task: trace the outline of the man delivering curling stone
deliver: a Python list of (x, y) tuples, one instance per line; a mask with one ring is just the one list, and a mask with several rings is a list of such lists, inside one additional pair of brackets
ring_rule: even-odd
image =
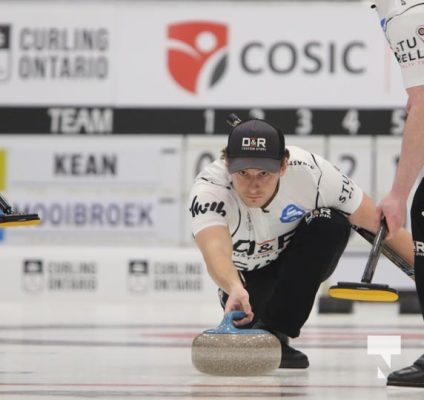
[[(234, 323), (239, 327), (266, 329), (278, 337), (282, 346), (281, 368), (308, 368), (308, 356), (288, 345), (288, 337), (294, 338), (298, 336), (311, 311), (319, 285), (332, 274), (348, 242), (351, 223), (376, 233), (380, 222), (374, 203), (358, 186), (330, 163), (321, 157), (294, 146), (285, 147), (285, 138), (278, 127), (264, 120), (252, 119), (244, 122), (235, 121), (222, 157), (206, 167), (196, 178), (189, 199), (192, 228), (196, 243), (203, 255), (209, 274), (218, 286), (224, 311), (241, 310), (247, 315)], [(387, 244), (412, 264), (413, 248), (410, 234), (402, 228)]]

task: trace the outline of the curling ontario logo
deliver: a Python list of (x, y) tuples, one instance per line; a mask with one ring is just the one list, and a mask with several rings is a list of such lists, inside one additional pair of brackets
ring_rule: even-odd
[(9, 25), (0, 24), (0, 82), (8, 80), (10, 78), (11, 66), (11, 26)]
[(197, 94), (208, 90), (213, 87), (220, 81), (224, 74), (227, 67), (228, 53), (227, 55), (228, 35), (228, 29), (226, 25), (218, 23), (208, 22), (183, 22), (169, 25), (167, 34), (168, 40), (167, 63), (169, 72), (176, 83), (189, 92), (193, 94)]

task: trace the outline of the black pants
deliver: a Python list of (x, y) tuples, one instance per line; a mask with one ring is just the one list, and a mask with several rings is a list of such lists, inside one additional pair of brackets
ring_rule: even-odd
[[(259, 318), (270, 329), (281, 332), (291, 337), (299, 336), (301, 328), (308, 318), (312, 308), (321, 283), (333, 273), (350, 237), (350, 225), (346, 217), (331, 209), (319, 209), (308, 215), (301, 221), (291, 241), (278, 258), (269, 265), (256, 271), (242, 273), (245, 280), (246, 288), (249, 293), (251, 306), (255, 315), (253, 322), (245, 327), (249, 329)], [(221, 303), (225, 304), (227, 297), (224, 293)]]
[(411, 219), (412, 234), (414, 242), (414, 252), (415, 282), (423, 316), (424, 318), (424, 213), (424, 178), (420, 183), (415, 193), (410, 213)]

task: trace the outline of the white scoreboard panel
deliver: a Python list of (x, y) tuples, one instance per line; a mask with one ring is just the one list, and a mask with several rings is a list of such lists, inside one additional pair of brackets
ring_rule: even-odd
[(373, 181), (374, 170), (373, 163), (373, 137), (330, 137), (328, 141), (328, 159), (354, 181), (367, 193), (373, 197), (373, 190), (374, 192)]
[(291, 135), (287, 135), (285, 139), (286, 139), (286, 146), (297, 146), (326, 158), (326, 138), (323, 136), (305, 136)]

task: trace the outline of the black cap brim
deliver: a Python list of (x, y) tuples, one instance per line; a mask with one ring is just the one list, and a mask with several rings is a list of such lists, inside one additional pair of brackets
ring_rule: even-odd
[(281, 168), (281, 160), (272, 159), (268, 158), (252, 157), (249, 158), (242, 157), (238, 158), (232, 158), (228, 160), (228, 169), (230, 173), (234, 173), (242, 170), (251, 168), (254, 169), (258, 169), (270, 172), (279, 172)]

